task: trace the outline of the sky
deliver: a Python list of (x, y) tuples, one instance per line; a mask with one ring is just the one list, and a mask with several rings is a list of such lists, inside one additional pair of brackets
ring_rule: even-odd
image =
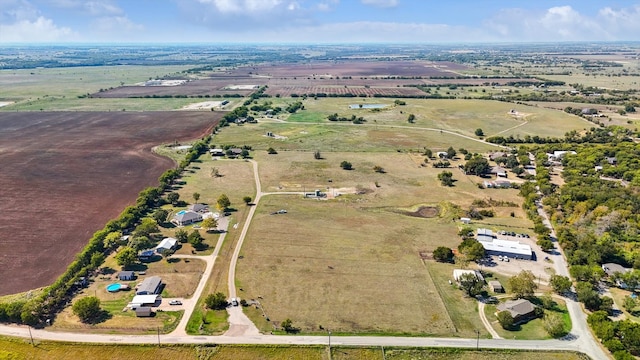
[(640, 41), (640, 0), (568, 0), (562, 1), (540, 0), (275, 0), (0, 0), (0, 44), (17, 43), (301, 43), (319, 44), (326, 43), (443, 43), (597, 41)]

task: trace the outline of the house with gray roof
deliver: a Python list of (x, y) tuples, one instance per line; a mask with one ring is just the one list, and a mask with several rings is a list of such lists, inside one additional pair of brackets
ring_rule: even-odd
[(509, 300), (505, 302), (501, 303), (496, 307), (499, 312), (508, 311), (514, 319), (514, 324), (524, 323), (536, 317), (536, 306), (529, 301), (525, 299), (520, 299), (516, 300)]
[(145, 278), (141, 284), (137, 287), (136, 291), (136, 295), (150, 295), (157, 294), (161, 291), (162, 281), (159, 276), (150, 276), (152, 277)]
[(187, 209), (194, 212), (201, 213), (209, 211), (209, 206), (204, 204), (198, 203), (190, 205), (189, 205)]
[(181, 210), (173, 216), (172, 222), (179, 226), (183, 226), (197, 222), (202, 221), (203, 218), (201, 214), (193, 211), (187, 210)]

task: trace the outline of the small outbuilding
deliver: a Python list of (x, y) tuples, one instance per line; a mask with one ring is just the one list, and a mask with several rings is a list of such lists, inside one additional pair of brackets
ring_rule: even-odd
[(135, 278), (135, 273), (132, 271), (121, 271), (118, 275), (118, 279), (122, 281), (127, 281), (134, 280)]
[(500, 282), (496, 280), (492, 280), (488, 282), (488, 284), (489, 288), (495, 293), (504, 293), (504, 289)]
[(460, 278), (462, 275), (471, 274), (475, 276), (480, 282), (484, 282), (484, 278), (482, 274), (478, 271), (474, 270), (454, 269), (453, 274), (454, 280), (459, 283)]
[(143, 307), (138, 307), (134, 310), (136, 315), (136, 317), (151, 317), (153, 314), (152, 308), (151, 307), (141, 306)]
[(209, 206), (205, 204), (197, 203), (195, 204), (189, 205), (187, 209), (190, 211), (196, 212), (199, 213), (205, 213), (209, 211)]
[(471, 219), (466, 217), (461, 217), (460, 220), (463, 224), (469, 224), (471, 223)]
[(156, 247), (156, 252), (161, 253), (171, 252), (172, 251), (176, 249), (178, 242), (178, 240), (174, 238), (168, 237), (170, 238), (164, 238)]

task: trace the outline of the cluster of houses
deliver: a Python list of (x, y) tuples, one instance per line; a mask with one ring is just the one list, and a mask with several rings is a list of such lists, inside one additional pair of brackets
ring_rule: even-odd
[(532, 260), (534, 255), (534, 254), (530, 245), (511, 240), (503, 239), (498, 238), (498, 235), (493, 233), (492, 230), (482, 228), (477, 230), (476, 240), (480, 242), (484, 248), (487, 255), (499, 256), (518, 259)]

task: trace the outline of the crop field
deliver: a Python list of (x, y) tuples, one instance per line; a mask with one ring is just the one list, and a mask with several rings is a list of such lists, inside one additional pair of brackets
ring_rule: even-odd
[(150, 150), (153, 146), (163, 143), (198, 137), (210, 130), (222, 114), (207, 112), (150, 112), (144, 113), (122, 112), (2, 112), (0, 118), (0, 181), (3, 185), (0, 209), (0, 266), (13, 276), (6, 277), (0, 285), (0, 294), (20, 292), (49, 284), (65, 269), (92, 234), (134, 201), (139, 191), (147, 186), (156, 186), (159, 175), (174, 164), (171, 160), (154, 155)]
[(416, 87), (388, 87), (343, 86), (270, 86), (265, 93), (272, 96), (278, 96), (289, 97), (293, 94), (301, 95), (304, 94), (317, 94), (321, 93), (331, 95), (335, 94), (338, 95), (352, 94), (354, 96), (358, 96), (363, 95), (368, 97), (379, 96), (423, 96), (427, 94)]
[(23, 101), (0, 109), (7, 111), (100, 111), (108, 112), (121, 111), (160, 111), (177, 110), (182, 108), (187, 105), (197, 102), (197, 100), (188, 98), (148, 99), (131, 99), (127, 98), (109, 99), (81, 98), (73, 97), (49, 96), (51, 97)]
[(232, 74), (237, 75), (245, 75), (249, 74), (274, 77), (289, 77), (293, 76), (300, 77), (315, 76), (319, 77), (354, 76), (386, 76), (390, 75), (403, 76), (456, 76), (456, 71), (467, 69), (465, 65), (449, 62), (413, 61), (402, 60), (386, 61), (370, 61), (355, 60), (351, 61), (321, 61), (304, 64), (271, 64), (254, 66), (240, 67), (233, 71)]
[[(191, 81), (181, 85), (173, 86), (123, 86), (101, 92), (93, 93), (91, 96), (95, 98), (131, 98), (129, 97), (141, 98), (157, 96), (162, 97), (178, 96), (203, 97), (214, 95), (223, 96), (233, 94), (237, 94), (245, 96), (250, 94), (256, 90), (249, 89), (227, 88), (230, 85), (235, 85), (242, 82), (237, 79), (221, 78), (223, 79), (204, 79)], [(265, 79), (251, 80), (251, 84), (260, 85), (266, 83)]]

